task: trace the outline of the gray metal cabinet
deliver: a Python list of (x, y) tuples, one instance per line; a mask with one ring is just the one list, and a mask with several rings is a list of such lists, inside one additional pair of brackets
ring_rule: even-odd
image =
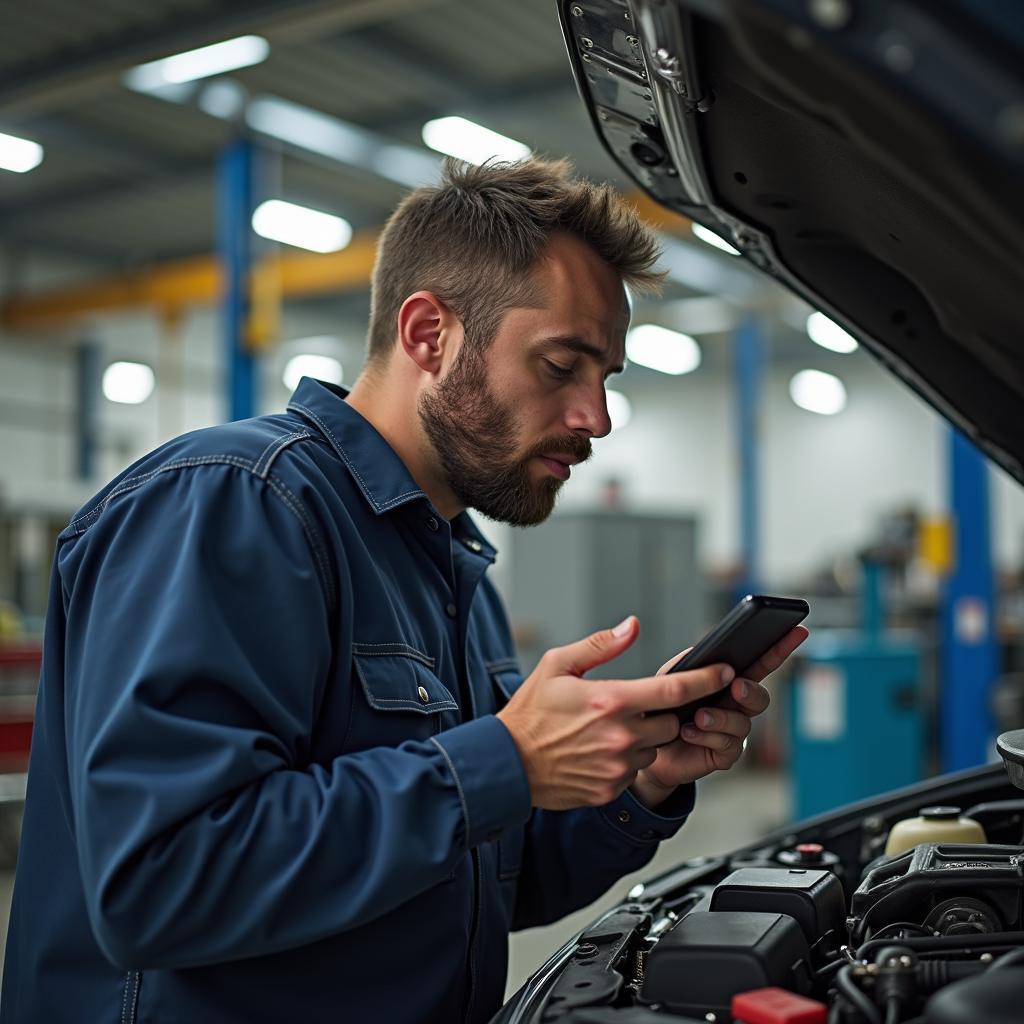
[(509, 607), (523, 669), (528, 674), (546, 649), (572, 642), (597, 629), (614, 626), (631, 612), (639, 617), (642, 629), (637, 643), (620, 658), (587, 674), (595, 678), (652, 676), (664, 661), (696, 640), (706, 621), (704, 587), (696, 562), (697, 522), (694, 518), (597, 511), (557, 514), (539, 527), (513, 530), (505, 549), (509, 551)]

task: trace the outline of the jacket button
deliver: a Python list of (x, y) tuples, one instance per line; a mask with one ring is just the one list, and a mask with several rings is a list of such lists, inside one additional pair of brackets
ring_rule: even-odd
[(429, 517), (426, 522), (427, 527), (433, 532), (437, 532), (439, 529), (439, 524), (438, 520), (434, 517)]
[(465, 541), (466, 546), (472, 551), (476, 553), (480, 553), (482, 549), (482, 545), (474, 539), (469, 539)]
[(623, 823), (627, 823), (631, 820), (631, 816), (628, 810), (623, 809), (618, 812), (618, 820)]
[(429, 702), (429, 696), (427, 690), (423, 686), (419, 686), (417, 691), (420, 701), (425, 704)]
[(457, 606), (453, 603), (447, 603), (445, 610), (447, 615), (451, 618), (456, 618), (458, 614)]

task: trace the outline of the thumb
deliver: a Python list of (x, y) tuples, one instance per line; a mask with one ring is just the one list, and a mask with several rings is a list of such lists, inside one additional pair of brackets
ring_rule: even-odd
[(550, 653), (552, 662), (556, 670), (568, 674), (580, 676), (590, 669), (607, 662), (622, 654), (633, 644), (639, 633), (639, 622), (635, 616), (631, 615), (613, 629), (600, 630), (574, 643), (553, 649)]

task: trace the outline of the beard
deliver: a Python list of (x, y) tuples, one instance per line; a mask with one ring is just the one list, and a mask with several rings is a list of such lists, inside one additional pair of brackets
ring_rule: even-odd
[(503, 402), (489, 386), (485, 360), (478, 349), (464, 345), (449, 373), (432, 392), (423, 394), (417, 412), (448, 486), (465, 507), (475, 509), (487, 518), (514, 526), (534, 526), (546, 520), (552, 512), (563, 480), (546, 475), (538, 481), (531, 476), (530, 461), (541, 454), (567, 453), (582, 463), (592, 454), (589, 440), (574, 434), (539, 442), (522, 455), (515, 452), (519, 422), (512, 404)]

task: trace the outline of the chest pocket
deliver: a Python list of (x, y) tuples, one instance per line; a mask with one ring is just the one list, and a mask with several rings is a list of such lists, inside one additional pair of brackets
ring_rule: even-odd
[(447, 711), (458, 711), (458, 705), (451, 692), (433, 671), (434, 659), (410, 646), (401, 643), (369, 644), (353, 643), (354, 674), (362, 693), (353, 693), (352, 714), (346, 744), (347, 750), (359, 750), (374, 746), (396, 746), (408, 740), (425, 740), (439, 731), (441, 714)]
[(515, 691), (522, 685), (524, 678), (515, 659), (507, 658), (486, 663), (485, 667), (491, 679), (494, 690), (498, 710), (505, 706)]

